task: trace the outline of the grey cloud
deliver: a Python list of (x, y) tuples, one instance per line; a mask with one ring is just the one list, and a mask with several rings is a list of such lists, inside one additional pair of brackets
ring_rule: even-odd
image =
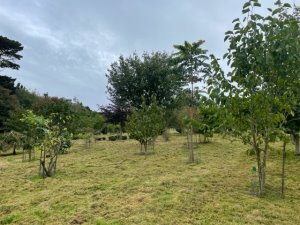
[[(105, 74), (108, 67), (121, 54), (128, 55), (135, 51), (139, 53), (146, 51), (173, 51), (172, 44), (181, 44), (184, 40), (193, 41), (201, 39), (206, 40), (205, 47), (212, 53), (220, 57), (227, 48), (223, 41), (225, 31), (231, 28), (231, 21), (235, 18), (240, 16), (243, 1), (235, 0), (220, 1), (182, 0), (89, 0), (85, 1), (79, 0), (22, 0), (16, 1), (0, 0), (0, 34), (19, 41), (24, 45), (23, 58), (20, 63), (21, 67), (20, 71), (7, 71), (3, 73), (15, 75), (20, 82), (32, 89), (42, 93), (47, 92), (51, 95), (56, 95), (71, 98), (76, 97), (95, 110), (97, 104), (104, 104), (108, 103), (105, 92), (106, 81)], [(270, 7), (273, 1), (263, 0), (262, 4)]]

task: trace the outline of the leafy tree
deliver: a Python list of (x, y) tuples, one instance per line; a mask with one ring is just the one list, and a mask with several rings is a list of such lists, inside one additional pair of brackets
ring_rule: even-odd
[(71, 102), (68, 100), (62, 98), (54, 97), (50, 97), (46, 96), (38, 98), (32, 106), (33, 113), (44, 117), (50, 119), (50, 117), (52, 117), (51, 119), (52, 123), (60, 127), (60, 131), (61, 129), (62, 131), (63, 127), (67, 127), (70, 131), (70, 125), (72, 122), (72, 113)]
[(45, 133), (49, 123), (49, 120), (45, 119), (43, 116), (39, 116), (35, 115), (32, 111), (28, 110), (22, 115), (22, 118), (20, 119), (24, 126), (23, 134), (25, 138), (23, 145), (23, 161), (26, 160), (27, 152), (28, 154), (28, 160), (31, 161), (34, 154), (34, 149), (35, 147), (39, 147), (42, 145), (44, 137), (45, 137)]
[(140, 109), (134, 109), (131, 115), (127, 124), (126, 129), (131, 137), (139, 141), (141, 145), (141, 152), (147, 153), (149, 144), (154, 143), (156, 137), (164, 131), (165, 125), (163, 122), (164, 120), (164, 112), (162, 108), (158, 104), (155, 98), (152, 98), (152, 103), (147, 106), (144, 100)]
[(34, 92), (30, 91), (25, 87), (19, 83), (18, 83), (16, 87), (15, 93), (19, 101), (19, 102), (21, 109), (27, 110), (32, 109), (33, 105), (40, 97), (39, 95)]
[(11, 94), (11, 91), (1, 86), (0, 87), (0, 133), (1, 133), (8, 130), (8, 128), (6, 124), (7, 121), (10, 116), (10, 114), (18, 108), (18, 100), (15, 95)]
[(17, 41), (11, 40), (6, 37), (0, 36), (0, 68), (4, 68), (17, 69), (17, 70), (21, 67), (14, 61), (19, 60), (23, 57), (18, 53), (23, 50), (23, 46)]
[(127, 106), (123, 107), (118, 105), (112, 104), (110, 104), (106, 106), (99, 106), (100, 114), (103, 115), (106, 121), (106, 122), (114, 124), (120, 124), (122, 128), (123, 129), (124, 129), (126, 120), (130, 114), (130, 110)]
[(208, 59), (207, 50), (202, 49), (201, 45), (205, 42), (203, 40), (199, 40), (199, 41), (192, 43), (185, 41), (183, 45), (174, 45), (174, 48), (178, 51), (173, 54), (173, 61), (181, 68), (182, 68), (185, 73), (187, 79), (191, 85), (190, 109), (188, 111), (189, 123), (188, 123), (190, 127), (187, 130), (188, 143), (187, 144), (189, 152), (189, 156), (188, 163), (193, 163), (194, 162), (193, 137), (193, 116), (194, 118), (193, 112), (196, 110), (192, 108), (196, 105), (194, 105), (194, 84), (199, 81), (202, 81), (204, 77), (209, 71), (209, 66), (206, 62)]
[(10, 94), (15, 94), (16, 91), (15, 82), (16, 79), (10, 78), (12, 77), (4, 76), (0, 76), (0, 85), (1, 87), (9, 90), (10, 92)]
[(288, 14), (289, 4), (283, 4), (279, 1), (275, 2), (276, 9), (269, 9), (271, 15), (264, 17), (254, 12), (254, 7), (260, 7), (260, 3), (256, 0), (248, 0), (243, 7), (243, 12), (244, 16), (243, 20), (237, 19), (233, 20), (234, 26), (233, 30), (226, 32), (225, 41), (229, 40), (230, 45), (229, 50), (224, 56), (232, 70), (226, 77), (217, 62), (216, 58), (212, 56), (212, 64), (214, 71), (214, 79), (209, 79), (208, 84), (214, 84), (215, 88), (209, 88), (210, 95), (216, 99), (219, 103), (225, 106), (226, 112), (230, 114), (230, 119), (231, 131), (241, 138), (244, 142), (252, 145), (255, 151), (257, 160), (259, 184), (259, 195), (264, 194), (266, 171), (267, 154), (269, 147), (269, 143), (274, 139), (274, 135), (281, 126), (287, 116), (292, 113), (293, 106), (296, 102), (297, 94), (296, 90), (299, 85), (300, 41), (300, 31), (296, 20)]
[(200, 81), (203, 81), (204, 77), (209, 71), (209, 65), (207, 62), (209, 58), (207, 55), (207, 50), (206, 50), (201, 47), (204, 43), (206, 41), (201, 40), (191, 43), (185, 41), (183, 45), (174, 45), (174, 48), (178, 51), (173, 54), (173, 62), (181, 67), (185, 73), (186, 80), (191, 84), (191, 100), (193, 103), (194, 91), (194, 84)]
[[(57, 164), (57, 160), (58, 154), (66, 148), (71, 146), (66, 144), (70, 141), (70, 139), (67, 134), (68, 133), (66, 128), (62, 128), (64, 132), (61, 132), (60, 127), (50, 122), (52, 120), (46, 119), (42, 116), (35, 115), (32, 111), (28, 110), (23, 116), (21, 119), (27, 129), (24, 131), (25, 139), (25, 143), (28, 147), (29, 153), (29, 160), (31, 160), (31, 156), (32, 150), (36, 147), (40, 149), (40, 165), (39, 170), (40, 174), (43, 178), (52, 176), (56, 169)], [(55, 116), (51, 117), (55, 119)], [(25, 159), (25, 157), (22, 158)]]
[(204, 137), (204, 142), (208, 142), (208, 138), (213, 136), (214, 132), (217, 132), (221, 124), (220, 111), (218, 106), (211, 100), (204, 97), (203, 97), (201, 103), (199, 107), (199, 114), (197, 118), (197, 122), (196, 126), (197, 132), (198, 133), (202, 134)]
[[(4, 124), (9, 117), (10, 113), (16, 109), (17, 105), (17, 99), (14, 97), (15, 91), (14, 81), (16, 80), (6, 76), (0, 76), (0, 133), (8, 129)], [(11, 69), (19, 69), (20, 66), (14, 61), (19, 60), (23, 57), (18, 52), (23, 50), (23, 46), (17, 41), (11, 40), (6, 37), (0, 36), (0, 69), (10, 68)]]
[(115, 107), (120, 109), (127, 108), (125, 111), (130, 107), (141, 108), (143, 103), (142, 102), (141, 97), (143, 97), (146, 105), (150, 105), (152, 100), (152, 96), (156, 97), (158, 105), (163, 106), (167, 108), (172, 107), (176, 96), (183, 84), (183, 75), (179, 69), (172, 64), (170, 56), (166, 53), (154, 52), (156, 53), (144, 53), (140, 58), (136, 53), (126, 58), (124, 56), (120, 56), (118, 61), (114, 62), (110, 67), (106, 76), (108, 80), (107, 91), (110, 96), (110, 99), (115, 106)]
[(13, 149), (12, 155), (16, 155), (16, 149), (21, 146), (22, 141), (23, 137), (24, 136), (20, 133), (13, 131), (9, 131), (11, 132), (1, 134), (0, 137), (0, 151), (6, 152), (7, 150), (12, 149)]
[(295, 155), (300, 155), (300, 149), (299, 144), (300, 134), (300, 103), (298, 102), (294, 110), (294, 114), (287, 117), (287, 122), (285, 125), (285, 126), (290, 134), (292, 135), (294, 143), (295, 143)]

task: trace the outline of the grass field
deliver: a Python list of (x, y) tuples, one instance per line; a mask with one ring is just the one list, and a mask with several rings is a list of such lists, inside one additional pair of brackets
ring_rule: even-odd
[(257, 198), (252, 192), (253, 173), (251, 169), (255, 162), (255, 158), (245, 154), (248, 147), (237, 141), (232, 143), (228, 140), (217, 137), (213, 138), (211, 143), (199, 145), (196, 149), (198, 163), (191, 165), (187, 164), (187, 153), (184, 147), (185, 137), (173, 135), (168, 143), (158, 138), (154, 153), (146, 156), (139, 154), (139, 146), (137, 142), (132, 140), (111, 142), (107, 141), (93, 143), (90, 148), (86, 147), (82, 141), (77, 141), (67, 154), (60, 156), (58, 160), (58, 170), (55, 176), (43, 180), (37, 176), (39, 161), (21, 162), (21, 155), (0, 157), (0, 224), (82, 224), (115, 225), (137, 224), (142, 225), (163, 224), (167, 225), (206, 224), (300, 224), (300, 158), (294, 158), (292, 151), (292, 146), (288, 146), (289, 152), (287, 163), (286, 196), (284, 200), (280, 196), (281, 157), (276, 149), (270, 153), (267, 168), (267, 195), (263, 198)]

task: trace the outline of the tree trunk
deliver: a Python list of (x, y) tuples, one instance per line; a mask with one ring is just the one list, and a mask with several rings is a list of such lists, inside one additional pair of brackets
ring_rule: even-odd
[(147, 153), (147, 149), (148, 145), (147, 140), (144, 144), (144, 149), (145, 155)]
[(192, 130), (192, 126), (190, 126), (188, 133), (188, 143), (189, 157), (189, 161), (187, 162), (192, 163), (194, 162), (194, 158), (193, 143), (193, 139), (192, 134), (193, 136)]
[(285, 169), (286, 153), (286, 142), (283, 143), (283, 148), (282, 163), (282, 183), (281, 192), (282, 198), (284, 198), (284, 194), (285, 178)]
[(28, 148), (29, 154), (29, 161), (31, 161), (32, 156), (32, 152), (31, 147), (29, 150)]
[(251, 129), (253, 143), (253, 147), (255, 150), (257, 162), (258, 169), (259, 187), (258, 195), (261, 196), (264, 194), (265, 175), (264, 162), (265, 158), (266, 160), (266, 155), (263, 156), (263, 161), (262, 163), (261, 156), (261, 150), (257, 142), (257, 135), (255, 127), (253, 126)]
[(298, 132), (297, 134), (293, 134), (295, 145), (295, 155), (300, 155), (299, 142), (299, 136), (300, 136)]
[(263, 186), (265, 186), (265, 184), (266, 178), (265, 180), (266, 172), (266, 165), (268, 150), (268, 143), (269, 145), (268, 139), (265, 139), (265, 147), (263, 153)]
[(16, 143), (14, 143), (13, 146), (13, 155), (16, 155)]
[(43, 174), (43, 169), (42, 165), (43, 155), (43, 148), (41, 148), (40, 153), (40, 163), (39, 172), (42, 177)]
[(263, 164), (261, 161), (260, 150), (258, 149), (256, 149), (257, 162), (258, 168), (259, 187), (258, 196), (262, 196), (264, 193), (265, 176), (265, 172)]

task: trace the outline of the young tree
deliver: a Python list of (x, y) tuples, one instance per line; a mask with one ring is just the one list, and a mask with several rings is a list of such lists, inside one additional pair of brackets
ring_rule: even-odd
[(300, 140), (300, 102), (298, 102), (294, 110), (294, 114), (287, 117), (287, 122), (285, 125), (285, 126), (287, 130), (291, 135), (293, 139), (293, 141), (295, 145), (295, 152), (294, 150), (295, 155), (300, 155), (299, 138)]
[(130, 136), (140, 142), (141, 146), (141, 152), (147, 153), (149, 144), (153, 143), (158, 135), (162, 133), (165, 127), (164, 120), (164, 111), (158, 104), (155, 98), (152, 98), (152, 103), (147, 106), (144, 100), (140, 109), (134, 109), (131, 115), (127, 124), (126, 125), (126, 129)]
[(185, 41), (183, 45), (174, 45), (174, 48), (178, 51), (173, 54), (173, 61), (181, 68), (182, 68), (185, 73), (186, 78), (191, 85), (191, 95), (190, 99), (191, 99), (189, 107), (188, 116), (190, 121), (189, 124), (190, 127), (187, 130), (188, 144), (187, 142), (189, 153), (189, 158), (188, 163), (193, 163), (194, 162), (193, 137), (193, 112), (195, 111), (194, 106), (194, 84), (199, 81), (202, 81), (204, 77), (209, 71), (209, 66), (206, 62), (208, 59), (207, 50), (202, 49), (201, 45), (205, 42), (203, 40), (199, 40), (199, 41), (192, 43)]
[(287, 115), (291, 114), (298, 93), (296, 91), (299, 84), (300, 42), (300, 31), (296, 20), (287, 13), (290, 6), (289, 4), (282, 4), (279, 0), (275, 4), (275, 10), (269, 9), (271, 15), (264, 17), (254, 12), (255, 7), (260, 7), (260, 3), (256, 0), (248, 0), (243, 7), (243, 12), (244, 16), (243, 20), (237, 19), (233, 20), (234, 26), (233, 30), (226, 32), (225, 41), (230, 40), (229, 52), (224, 55), (224, 59), (226, 59), (232, 70), (226, 77), (220, 68), (215, 57), (212, 56), (212, 65), (214, 69), (214, 79), (207, 80), (209, 84), (215, 84), (215, 88), (210, 88), (210, 94), (226, 106), (226, 111), (230, 113), (231, 131), (240, 137), (244, 142), (252, 145), (256, 155), (259, 179), (259, 195), (263, 195), (265, 191), (267, 152), (274, 135), (274, 131), (278, 129), (279, 124), (283, 123)]
[(208, 142), (208, 138), (213, 136), (214, 132), (218, 131), (219, 126), (220, 128), (221, 120), (220, 115), (220, 111), (217, 105), (211, 100), (205, 97), (203, 97), (201, 103), (199, 107), (199, 114), (197, 119), (196, 128), (198, 133), (203, 135), (204, 139), (203, 141), (204, 143)]
[(16, 150), (21, 144), (22, 138), (23, 140), (23, 135), (20, 133), (13, 131), (11, 131), (7, 133), (3, 133), (0, 137), (0, 152), (3, 151), (5, 152), (6, 151), (10, 149), (12, 149), (13, 150), (12, 155), (17, 155)]
[(28, 110), (22, 115), (22, 118), (20, 119), (23, 124), (24, 129), (22, 134), (26, 137), (25, 138), (23, 145), (23, 161), (26, 160), (27, 152), (28, 154), (28, 160), (31, 161), (34, 154), (34, 148), (36, 147), (40, 147), (42, 144), (45, 134), (45, 132), (48, 126), (49, 122), (50, 121), (46, 119), (42, 116), (36, 116), (32, 111)]
[(110, 104), (106, 106), (100, 106), (99, 109), (101, 115), (103, 115), (106, 121), (106, 122), (114, 124), (120, 124), (121, 128), (124, 129), (125, 125), (125, 123), (130, 114), (130, 108), (127, 106), (121, 106), (113, 104)]
[(38, 116), (32, 113), (34, 112), (28, 110), (23, 116), (21, 120), (25, 125), (27, 129), (24, 131), (25, 139), (25, 143), (28, 147), (29, 153), (29, 160), (31, 160), (32, 150), (34, 151), (34, 147), (40, 148), (40, 160), (39, 173), (43, 178), (52, 176), (56, 169), (57, 164), (57, 160), (58, 154), (66, 148), (71, 147), (67, 144), (69, 139), (66, 133), (68, 133), (67, 129), (63, 128), (64, 132), (61, 132), (61, 128), (57, 125), (51, 124), (51, 120), (46, 119), (42, 116)]

